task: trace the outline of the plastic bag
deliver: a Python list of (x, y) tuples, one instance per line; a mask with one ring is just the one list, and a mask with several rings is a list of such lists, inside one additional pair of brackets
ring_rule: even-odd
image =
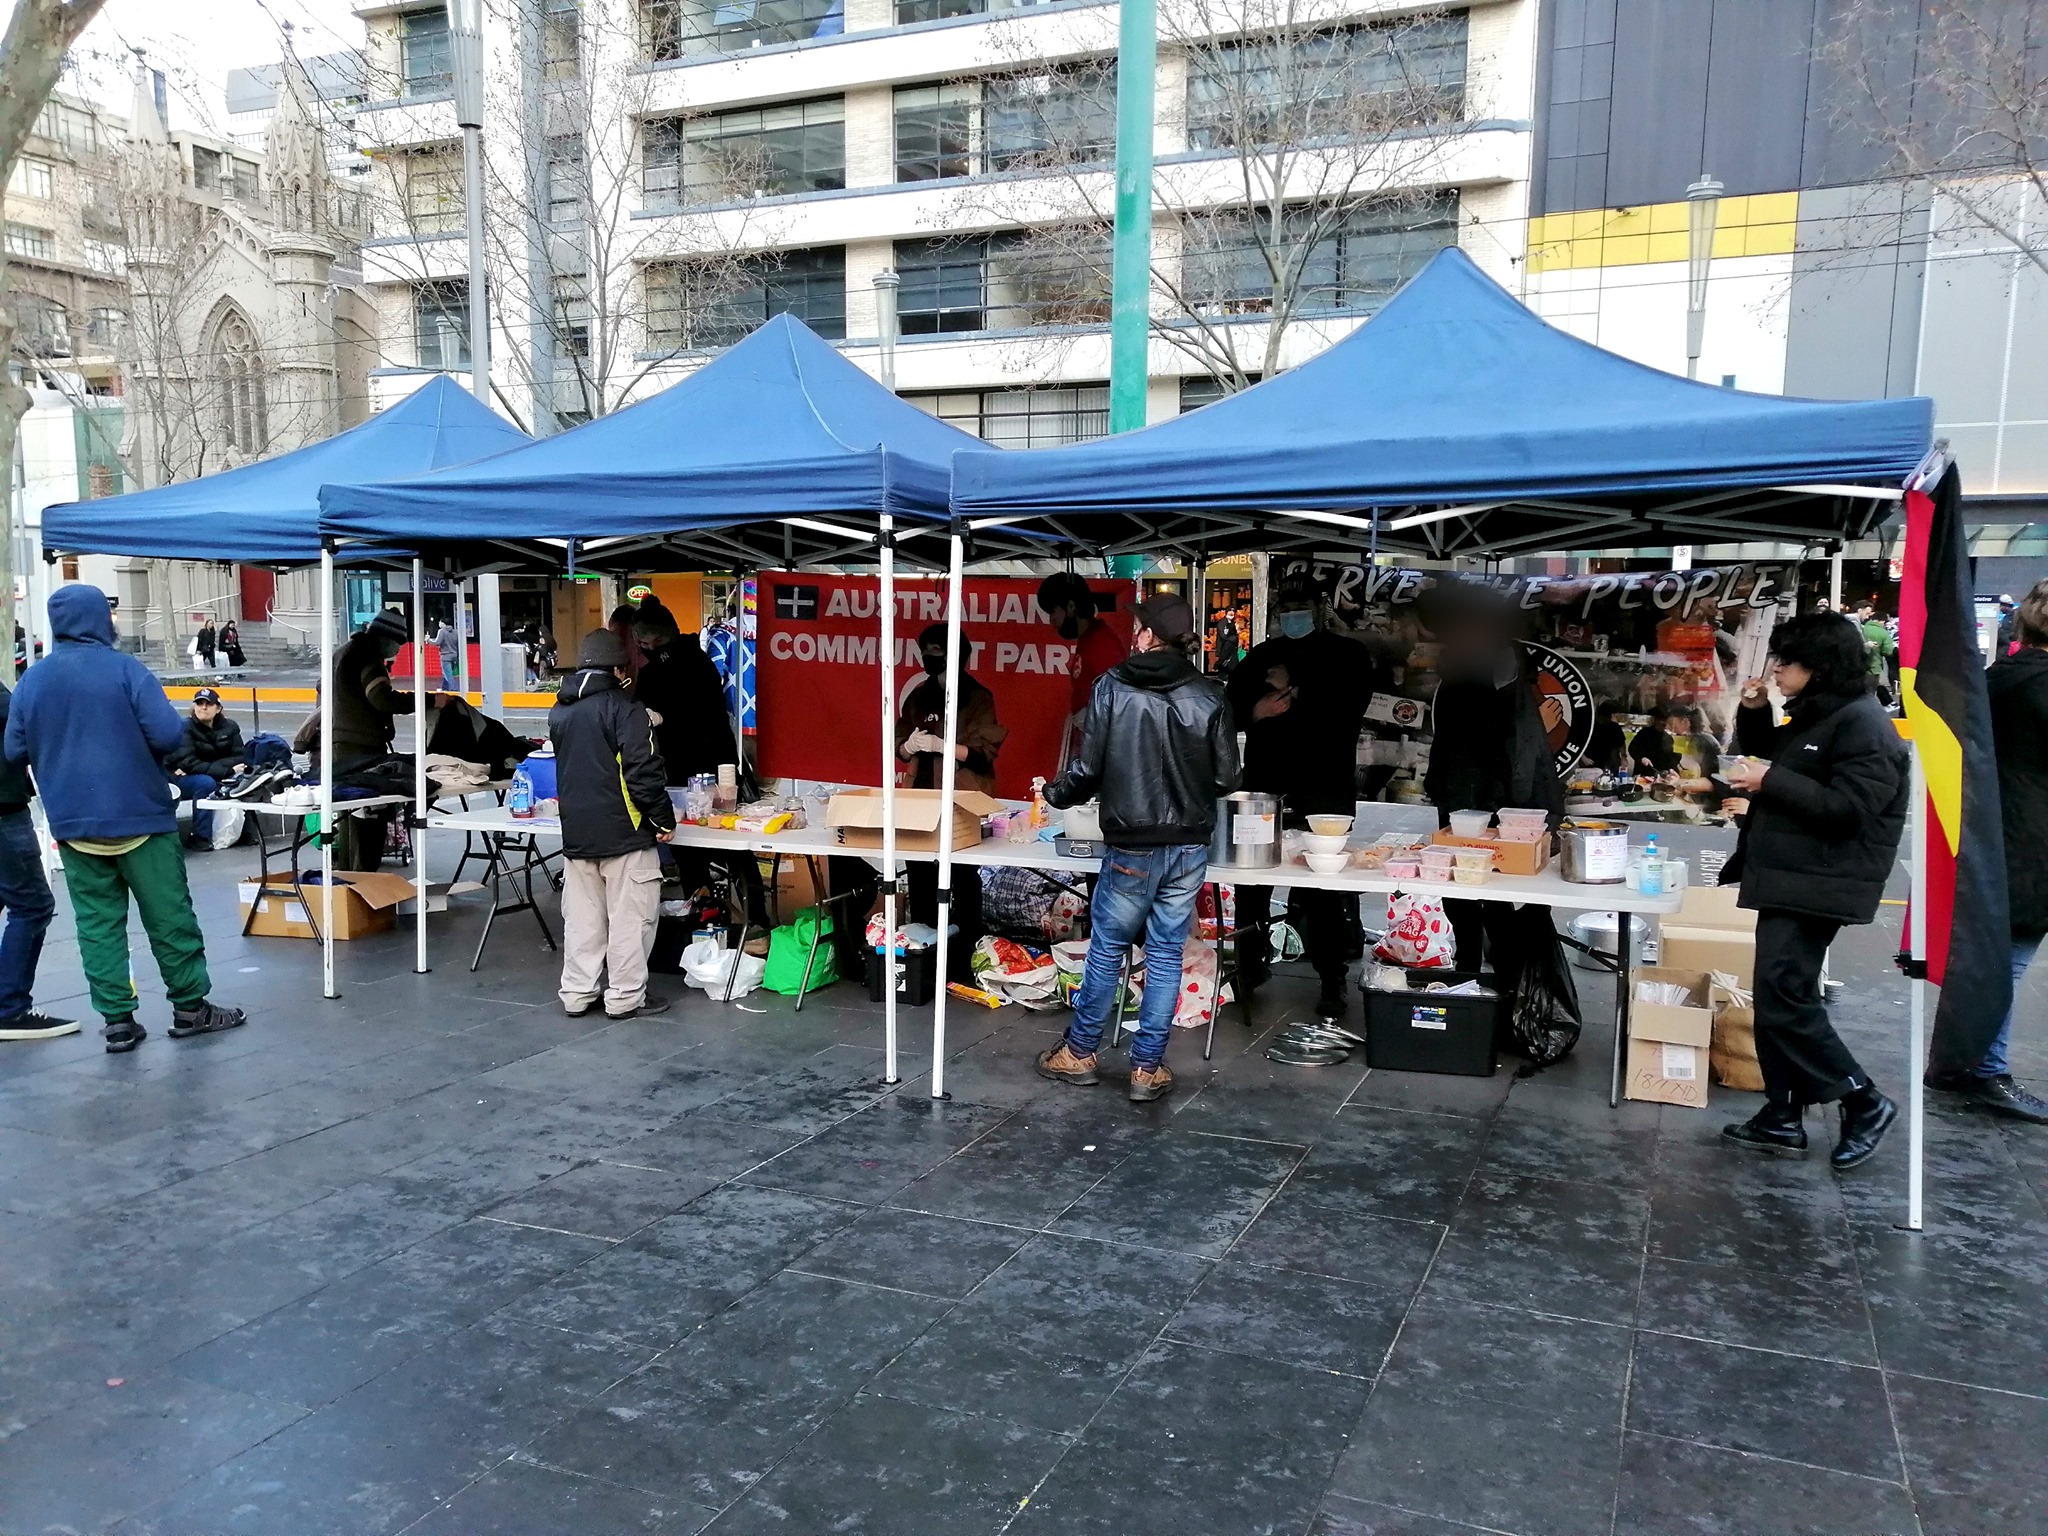
[[(1548, 907), (1528, 906), (1515, 908), (1511, 915), (1513, 942), (1520, 968), (1513, 985), (1509, 1023), (1514, 1049), (1538, 1069), (1550, 1065), (1568, 1055), (1579, 1039), (1582, 1023), (1576, 988)], [(1495, 971), (1507, 969), (1496, 955)]]
[(1180, 987), (1173, 1023), (1176, 1028), (1203, 1028), (1209, 1024), (1217, 1008), (1232, 1000), (1231, 988), (1220, 986), (1220, 970), (1215, 949), (1191, 933), (1183, 951)]
[(213, 827), (210, 845), (213, 850), (218, 851), (234, 847), (244, 839), (247, 822), (246, 812), (238, 807), (231, 809), (214, 811), (213, 816)]
[(1386, 929), (1375, 950), (1377, 958), (1410, 968), (1451, 968), (1456, 960), (1456, 939), (1440, 899), (1398, 892), (1389, 897), (1386, 916)]
[(729, 981), (733, 1000), (743, 997), (761, 984), (767, 963), (765, 959), (738, 951), (722, 949), (714, 939), (692, 940), (684, 950), (682, 966), (685, 985), (702, 989), (715, 1000), (724, 1001)]
[(978, 940), (971, 962), (976, 981), (983, 990), (1029, 1008), (1049, 1008), (1059, 1005), (1058, 969), (1052, 956), (1014, 941), (991, 935)]
[[(762, 985), (765, 990), (796, 997), (838, 981), (836, 946), (829, 942), (834, 930), (832, 920), (814, 907), (801, 910), (791, 923), (772, 930)], [(808, 966), (808, 987), (804, 985)]]

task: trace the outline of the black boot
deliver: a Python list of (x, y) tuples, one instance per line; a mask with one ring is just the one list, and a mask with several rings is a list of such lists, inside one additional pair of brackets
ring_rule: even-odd
[(1333, 1022), (1340, 1020), (1345, 1016), (1346, 1008), (1345, 986), (1342, 977), (1334, 981), (1325, 980), (1322, 984), (1316, 1010), (1318, 1017), (1323, 1020)]
[(1897, 1105), (1872, 1087), (1867, 1086), (1847, 1095), (1841, 1102), (1841, 1136), (1830, 1157), (1830, 1164), (1837, 1170), (1851, 1169), (1866, 1161), (1874, 1154), (1886, 1131), (1897, 1117)]
[(1990, 1078), (1974, 1077), (1962, 1090), (1972, 1106), (1995, 1115), (2036, 1124), (2048, 1124), (2048, 1102), (2017, 1084), (2010, 1074)]
[(1768, 1101), (1750, 1120), (1724, 1126), (1722, 1134), (1725, 1139), (1750, 1148), (1772, 1151), (1803, 1151), (1809, 1146), (1803, 1123), (1803, 1110), (1797, 1105)]

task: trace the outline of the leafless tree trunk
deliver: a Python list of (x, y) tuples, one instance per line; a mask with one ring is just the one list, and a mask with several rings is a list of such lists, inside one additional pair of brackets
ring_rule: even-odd
[[(62, 70), (65, 54), (101, 8), (104, 0), (17, 0), (0, 48), (0, 186), (8, 178)], [(0, 539), (0, 639), (11, 657), (15, 614), (14, 479), (19, 425), (33, 399), (16, 378), (14, 366), (20, 324), (9, 293), (4, 255), (0, 255), (0, 420), (0, 464), (7, 471), (5, 537)]]
[(1820, 53), (1837, 78), (1836, 99), (1828, 105), (1839, 121), (1864, 135), (1888, 159), (1883, 173), (1942, 195), (1974, 226), (2048, 274), (2048, 236), (2041, 221), (2048, 212), (2048, 54), (2042, 49), (2040, 6), (2027, 0), (1842, 0)]

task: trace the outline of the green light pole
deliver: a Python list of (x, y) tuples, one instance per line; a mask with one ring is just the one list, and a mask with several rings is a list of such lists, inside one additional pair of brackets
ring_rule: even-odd
[(1146, 419), (1151, 202), (1154, 161), (1154, 102), (1157, 50), (1154, 0), (1121, 0), (1118, 70), (1112, 293), (1109, 429), (1112, 434), (1144, 427)]

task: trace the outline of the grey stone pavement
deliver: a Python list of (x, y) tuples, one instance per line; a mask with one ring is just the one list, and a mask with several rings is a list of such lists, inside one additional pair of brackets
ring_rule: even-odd
[[(661, 1019), (564, 1019), (531, 917), (510, 918), (473, 976), (474, 905), (436, 920), (433, 973), (414, 976), (408, 932), (342, 945), (340, 1000), (320, 999), (315, 945), (235, 936), (233, 877), (254, 861), (246, 849), (191, 859), (220, 998), (250, 1008), (246, 1030), (177, 1043), (140, 936), (134, 965), (152, 1038), (132, 1056), (106, 1057), (95, 1035), (0, 1050), (0, 1534), (578, 1536), (697, 1532), (1367, 1536), (2039, 1532), (2048, 1528), (2048, 1139), (1937, 1105), (1931, 1121), (1927, 1231), (1903, 1234), (1904, 1129), (1856, 1176), (1722, 1149), (1715, 1132), (1754, 1101), (1721, 1091), (1709, 1112), (1604, 1102), (1607, 1029), (1595, 1022), (1573, 1059), (1536, 1078), (1465, 1079), (1275, 1066), (1233, 1019), (1210, 1066), (1178, 1037), (1182, 1091), (1156, 1106), (1042, 1082), (1030, 1065), (1059, 1017), (955, 1008), (944, 1103), (928, 1097), (929, 1010), (906, 1017), (904, 1084), (882, 1085), (878, 1010), (844, 983), (795, 1012), (773, 996), (726, 1007), (693, 995)], [(1846, 1029), (1886, 1087), (1902, 1087), (1906, 989), (1887, 965), (1899, 912), (1841, 946)], [(84, 1009), (67, 912), (44, 962), (42, 1002)], [(1299, 1015), (1312, 984), (1294, 977), (1261, 993), (1262, 1025)], [(2022, 1070), (2048, 1070), (2033, 992)], [(1594, 1020), (1610, 994), (1580, 973)]]

